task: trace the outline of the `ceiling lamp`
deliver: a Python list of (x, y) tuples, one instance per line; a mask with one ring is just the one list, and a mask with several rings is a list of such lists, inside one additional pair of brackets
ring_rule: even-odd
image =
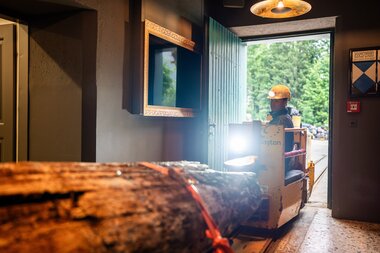
[(253, 5), (250, 9), (252, 13), (258, 16), (266, 18), (286, 18), (299, 16), (305, 14), (311, 10), (311, 5), (305, 1), (299, 0), (265, 0), (257, 3)]

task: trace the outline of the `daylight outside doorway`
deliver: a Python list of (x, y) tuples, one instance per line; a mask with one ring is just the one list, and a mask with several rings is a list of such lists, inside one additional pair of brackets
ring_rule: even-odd
[(288, 104), (291, 116), (301, 116), (301, 127), (307, 127), (311, 142), (309, 157), (315, 164), (315, 185), (309, 202), (326, 206), (327, 200), (327, 175), (328, 155), (329, 109), (330, 69), (330, 33), (318, 34), (252, 41), (247, 42), (247, 104), (246, 121), (257, 120), (266, 121), (269, 111), (268, 92), (273, 85), (280, 84), (285, 84), (291, 89), (292, 97)]

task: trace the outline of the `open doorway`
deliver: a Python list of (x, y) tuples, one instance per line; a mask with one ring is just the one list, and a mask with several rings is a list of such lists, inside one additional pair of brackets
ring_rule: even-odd
[(314, 204), (327, 207), (328, 197), (328, 174), (328, 141), (330, 126), (330, 86), (331, 58), (331, 33), (320, 33), (319, 34), (290, 36), (286, 37), (255, 40), (247, 42), (247, 102), (246, 121), (257, 120), (266, 121), (269, 110), (269, 104), (267, 100), (268, 92), (273, 85), (280, 84), (285, 84), (291, 89), (292, 97), (288, 104), (290, 113), (295, 121), (301, 119), (300, 126), (308, 129), (310, 143), (308, 150), (308, 160), (315, 162), (315, 171), (313, 191), (308, 201)]

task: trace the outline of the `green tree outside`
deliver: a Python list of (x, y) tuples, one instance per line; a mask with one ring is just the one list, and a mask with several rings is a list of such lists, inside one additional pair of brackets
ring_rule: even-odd
[(247, 113), (254, 119), (265, 120), (270, 110), (269, 103), (267, 98), (268, 92), (272, 86), (281, 83), (290, 87), (292, 95), (289, 105), (299, 110), (302, 114), (302, 122), (320, 126), (327, 126), (328, 122), (329, 90), (329, 78), (330, 40), (322, 39), (324, 40), (310, 40), (264, 44), (257, 44), (248, 46), (247, 55), (247, 90), (248, 100)]
[(175, 77), (172, 76), (176, 74), (176, 70), (173, 66), (173, 64), (170, 64), (169, 60), (165, 58), (164, 57), (163, 70), (163, 94), (162, 105), (165, 106), (176, 106), (176, 82)]

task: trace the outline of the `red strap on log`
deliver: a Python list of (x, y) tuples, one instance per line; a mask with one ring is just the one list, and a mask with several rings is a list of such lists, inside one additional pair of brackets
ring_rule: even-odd
[(203, 201), (196, 188), (192, 183), (186, 182), (185, 181), (187, 190), (189, 191), (193, 198), (197, 203), (201, 210), (201, 213), (208, 228), (208, 230), (206, 230), (206, 236), (213, 241), (213, 249), (214, 247), (216, 253), (233, 253), (233, 251), (229, 244), (229, 243), (228, 239), (222, 237), (220, 232), (215, 222), (208, 212)]
[[(200, 195), (199, 194), (197, 189), (192, 180), (186, 180), (181, 174), (179, 169), (175, 169), (171, 170), (178, 176), (176, 177), (172, 177), (176, 179), (181, 178), (186, 187), (186, 188), (200, 208), (202, 216), (208, 228), (206, 231), (206, 236), (213, 241), (212, 245), (216, 253), (234, 253), (231, 247), (227, 238), (223, 238), (215, 222), (208, 212), (204, 203)], [(170, 176), (169, 169), (156, 164), (154, 164), (147, 162), (140, 162), (139, 165), (152, 169), (161, 173), (165, 175)]]
[(138, 164), (142, 166), (146, 167), (150, 169), (152, 169), (163, 174), (167, 176), (169, 176), (169, 169), (158, 165), (156, 164), (151, 163), (147, 162), (139, 162)]
[(304, 149), (299, 149), (301, 150), (296, 150), (288, 152), (285, 152), (285, 158), (288, 158), (298, 156), (304, 155), (306, 154), (306, 150)]

